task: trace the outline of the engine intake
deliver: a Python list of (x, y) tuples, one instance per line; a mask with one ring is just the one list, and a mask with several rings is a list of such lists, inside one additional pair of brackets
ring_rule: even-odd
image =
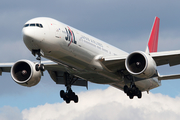
[(138, 52), (134, 52), (129, 55), (126, 60), (125, 63), (126, 68), (128, 72), (134, 76), (141, 78), (147, 78), (152, 77), (155, 73), (156, 75), (156, 64), (152, 57), (144, 52), (140, 51), (136, 51)]
[(36, 71), (35, 68), (35, 63), (32, 62), (28, 60), (19, 60), (21, 61), (18, 61), (12, 66), (11, 71), (11, 75), (14, 81), (19, 84), (25, 86), (30, 87), (35, 85), (38, 84), (41, 78), (41, 73), (40, 71)]

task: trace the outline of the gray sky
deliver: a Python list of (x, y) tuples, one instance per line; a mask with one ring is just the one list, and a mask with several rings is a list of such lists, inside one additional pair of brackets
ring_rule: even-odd
[[(33, 0), (29, 1), (19, 0), (14, 1), (2, 0), (0, 4), (0, 43), (0, 55), (1, 57), (0, 62), (14, 62), (20, 59), (29, 59), (34, 61), (35, 59), (25, 46), (22, 40), (22, 33), (21, 33), (24, 23), (30, 19), (37, 17), (51, 17), (96, 37), (128, 52), (131, 52), (137, 50), (145, 50), (151, 29), (155, 16), (160, 17), (159, 51), (170, 50), (176, 50), (180, 48), (180, 18), (179, 14), (180, 8), (180, 0), (153, 0), (149, 1), (145, 0), (102, 0), (75, 0), (77, 1), (70, 0), (66, 1), (56, 0), (47, 1)], [(67, 109), (67, 107), (59, 97), (59, 90), (64, 88), (63, 86), (57, 85), (52, 81), (47, 73), (45, 75), (37, 86), (30, 88), (20, 86), (11, 79), (10, 74), (5, 73), (0, 79), (0, 118), (4, 118), (11, 119), (7, 115), (11, 109), (15, 116), (23, 119), (23, 116), (28, 119), (27, 111), (29, 113), (29, 118), (31, 118), (33, 112), (37, 113), (39, 107), (51, 107), (56, 108), (52, 106), (58, 105)], [(78, 117), (82, 119), (91, 119), (95, 116), (93, 112), (94, 109), (104, 106), (104, 110), (111, 111), (108, 109), (117, 109), (113, 106), (120, 106), (124, 109), (119, 110), (120, 112), (115, 113), (118, 119), (118, 113), (121, 113), (123, 110), (133, 112), (139, 109), (138, 114), (142, 114), (143, 110), (150, 112), (150, 115), (159, 116), (153, 111), (148, 111), (149, 108), (137, 109), (143, 107), (135, 101), (131, 103), (137, 104), (137, 107), (130, 107), (134, 105), (129, 103), (125, 105), (119, 102), (116, 104), (110, 100), (102, 105), (101, 102), (97, 102), (97, 104), (87, 108), (83, 115)], [(163, 81), (163, 86), (160, 87), (152, 91), (151, 95), (142, 96), (145, 102), (153, 102), (147, 100), (146, 97), (150, 99), (156, 99), (156, 97), (160, 96), (157, 103), (163, 98), (166, 99), (166, 95), (170, 96), (170, 102), (177, 102), (176, 97), (180, 95), (179, 81)], [(162, 68), (159, 68), (162, 74), (175, 73), (179, 72), (179, 66), (175, 67), (171, 69), (167, 66)], [(88, 94), (90, 92), (96, 95), (94, 89), (101, 89), (108, 91), (107, 86), (103, 85), (97, 85), (90, 83)], [(82, 99), (86, 99), (86, 89), (75, 87), (75, 91), (79, 93), (83, 91)], [(126, 100), (127, 96), (121, 91), (117, 90), (113, 90), (111, 93), (122, 94), (123, 100)], [(167, 114), (171, 108), (168, 108), (158, 114), (162, 116)], [(176, 107), (170, 112), (168, 117), (172, 117), (172, 115), (177, 114)], [(98, 109), (97, 109), (100, 115), (104, 112)], [(109, 98), (108, 94), (102, 99)], [(127, 115), (122, 118), (128, 119)], [(60, 108), (58, 113), (63, 111)], [(107, 116), (107, 120), (112, 117)], [(154, 94), (156, 93), (161, 93), (160, 95)], [(165, 102), (160, 105), (164, 106)], [(91, 101), (88, 103), (96, 103)], [(55, 118), (56, 120), (62, 116)], [(113, 96), (112, 99), (116, 99)], [(73, 108), (77, 111), (77, 108)], [(137, 117), (141, 119), (141, 116)]]

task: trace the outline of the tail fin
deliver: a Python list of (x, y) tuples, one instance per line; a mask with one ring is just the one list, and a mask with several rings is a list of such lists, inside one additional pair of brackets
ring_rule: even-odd
[(146, 49), (146, 53), (158, 52), (157, 51), (158, 45), (158, 41), (159, 29), (160, 19), (157, 17), (155, 17), (154, 23), (152, 29), (151, 28), (151, 33), (149, 37), (148, 45)]

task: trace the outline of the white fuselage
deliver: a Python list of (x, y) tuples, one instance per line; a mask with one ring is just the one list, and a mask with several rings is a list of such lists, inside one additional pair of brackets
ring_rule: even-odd
[[(98, 61), (101, 57), (106, 56), (123, 56), (129, 54), (117, 48), (98, 39), (89, 35), (69, 26), (62, 23), (56, 20), (49, 18), (41, 17), (43, 18), (38, 18), (32, 19), (25, 23), (25, 27), (23, 29), (23, 39), (25, 44), (30, 51), (40, 49), (43, 56), (44, 57), (62, 65), (64, 65), (66, 70), (70, 73), (75, 75), (88, 81), (101, 84), (109, 84), (122, 90), (126, 83), (122, 76), (109, 71), (102, 66)], [(150, 78), (152, 79), (148, 79), (141, 81), (137, 81), (136, 86), (142, 91), (147, 91), (160, 85), (159, 81), (155, 78)]]

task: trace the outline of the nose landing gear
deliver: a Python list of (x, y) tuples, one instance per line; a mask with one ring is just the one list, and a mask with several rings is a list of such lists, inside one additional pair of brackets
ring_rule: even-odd
[(43, 71), (45, 70), (44, 64), (39, 63), (41, 64), (36, 64), (35, 67), (36, 71), (40, 71), (38, 70)]
[[(79, 78), (75, 76), (68, 74), (70, 73), (65, 72), (63, 78), (64, 76), (65, 87), (66, 85), (66, 91), (62, 90), (60, 92), (60, 97), (63, 98), (64, 101), (66, 101), (66, 103), (70, 103), (70, 101), (75, 101), (73, 102), (78, 103), (79, 100), (77, 94), (76, 96), (75, 92), (72, 91), (71, 87)], [(38, 55), (36, 59), (39, 61), (39, 64), (36, 64), (35, 67), (36, 71), (41, 71), (41, 72), (43, 76), (43, 70), (44, 72), (45, 68), (43, 64), (41, 64), (41, 57), (43, 54), (40, 49), (36, 50), (32, 50), (32, 53), (34, 56)], [(82, 81), (80, 85), (84, 86), (84, 82), (83, 84)], [(26, 74), (25, 70), (24, 72), (23, 70), (22, 74)]]
[(41, 63), (41, 58), (42, 54), (40, 49), (36, 50), (32, 50), (32, 53), (35, 57), (35, 55), (38, 55), (36, 59), (37, 60), (39, 61), (39, 64), (36, 64), (35, 67), (36, 71), (40, 71), (39, 70), (43, 72), (45, 69), (44, 65), (42, 64)]

